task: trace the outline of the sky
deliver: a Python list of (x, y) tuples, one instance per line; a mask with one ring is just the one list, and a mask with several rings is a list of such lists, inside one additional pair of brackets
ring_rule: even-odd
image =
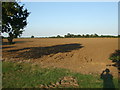
[(99, 35), (117, 35), (118, 33), (118, 3), (116, 2), (23, 2), (20, 4), (25, 4), (25, 8), (27, 8), (30, 13), (31, 11), (30, 15), (27, 20), (28, 24), (24, 30), (26, 30), (25, 31), (22, 36), (23, 37), (29, 37), (33, 35), (33, 36), (38, 37), (42, 37), (53, 36), (62, 35), (62, 36), (68, 33), (77, 34), (92, 34), (96, 33)]

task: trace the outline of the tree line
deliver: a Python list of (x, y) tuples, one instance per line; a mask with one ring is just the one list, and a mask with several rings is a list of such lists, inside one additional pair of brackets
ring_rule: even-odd
[(77, 35), (69, 33), (67, 35), (61, 36), (60, 35), (49, 37), (50, 38), (92, 38), (101, 37), (105, 38), (103, 37), (115, 38), (120, 37), (120, 35), (116, 36), (108, 35), (99, 35), (95, 33), (96, 34), (84, 34), (80, 35), (80, 34)]

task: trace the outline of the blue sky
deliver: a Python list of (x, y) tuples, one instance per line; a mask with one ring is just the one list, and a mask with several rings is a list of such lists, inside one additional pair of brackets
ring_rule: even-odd
[(22, 37), (34, 35), (35, 36), (43, 37), (45, 36), (49, 36), (64, 35), (68, 33), (77, 34), (92, 34), (96, 33), (101, 35), (117, 35), (118, 33), (118, 3), (116, 2), (27, 2), (22, 2), (22, 4), (24, 3), (26, 8), (31, 12), (30, 16), (28, 18), (28, 24), (26, 28), (24, 29), (25, 31), (22, 36)]

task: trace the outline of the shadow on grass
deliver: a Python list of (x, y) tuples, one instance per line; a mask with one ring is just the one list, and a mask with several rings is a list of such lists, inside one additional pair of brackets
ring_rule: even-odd
[(58, 45), (46, 47), (32, 47), (20, 49), (12, 50), (7, 51), (13, 53), (11, 52), (15, 52), (23, 50), (27, 50), (22, 52), (18, 54), (20, 55), (16, 57), (20, 57), (28, 59), (34, 58), (33, 59), (39, 58), (45, 55), (47, 55), (59, 53), (61, 52), (62, 53), (66, 52), (70, 52), (70, 51), (79, 49), (83, 47), (81, 44), (74, 43), (72, 44), (68, 44)]

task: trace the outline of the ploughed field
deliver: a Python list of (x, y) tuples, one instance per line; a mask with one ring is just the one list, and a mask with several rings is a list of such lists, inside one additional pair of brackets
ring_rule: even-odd
[(68, 69), (74, 72), (79, 72), (83, 74), (101, 74), (104, 69), (109, 68), (111, 72), (114, 76), (117, 76), (118, 72), (116, 67), (109, 66), (105, 66), (113, 63), (112, 62), (109, 58), (110, 54), (114, 52), (114, 51), (118, 49), (118, 39), (116, 38), (35, 38), (31, 39), (31, 38), (29, 39), (14, 39), (15, 44), (9, 45), (8, 46), (7, 39), (4, 39), (3, 42), (2, 49), (3, 61), (10, 61), (14, 62), (18, 61), (19, 62), (28, 62), (33, 64), (37, 64), (44, 68), (49, 67), (55, 67)]

